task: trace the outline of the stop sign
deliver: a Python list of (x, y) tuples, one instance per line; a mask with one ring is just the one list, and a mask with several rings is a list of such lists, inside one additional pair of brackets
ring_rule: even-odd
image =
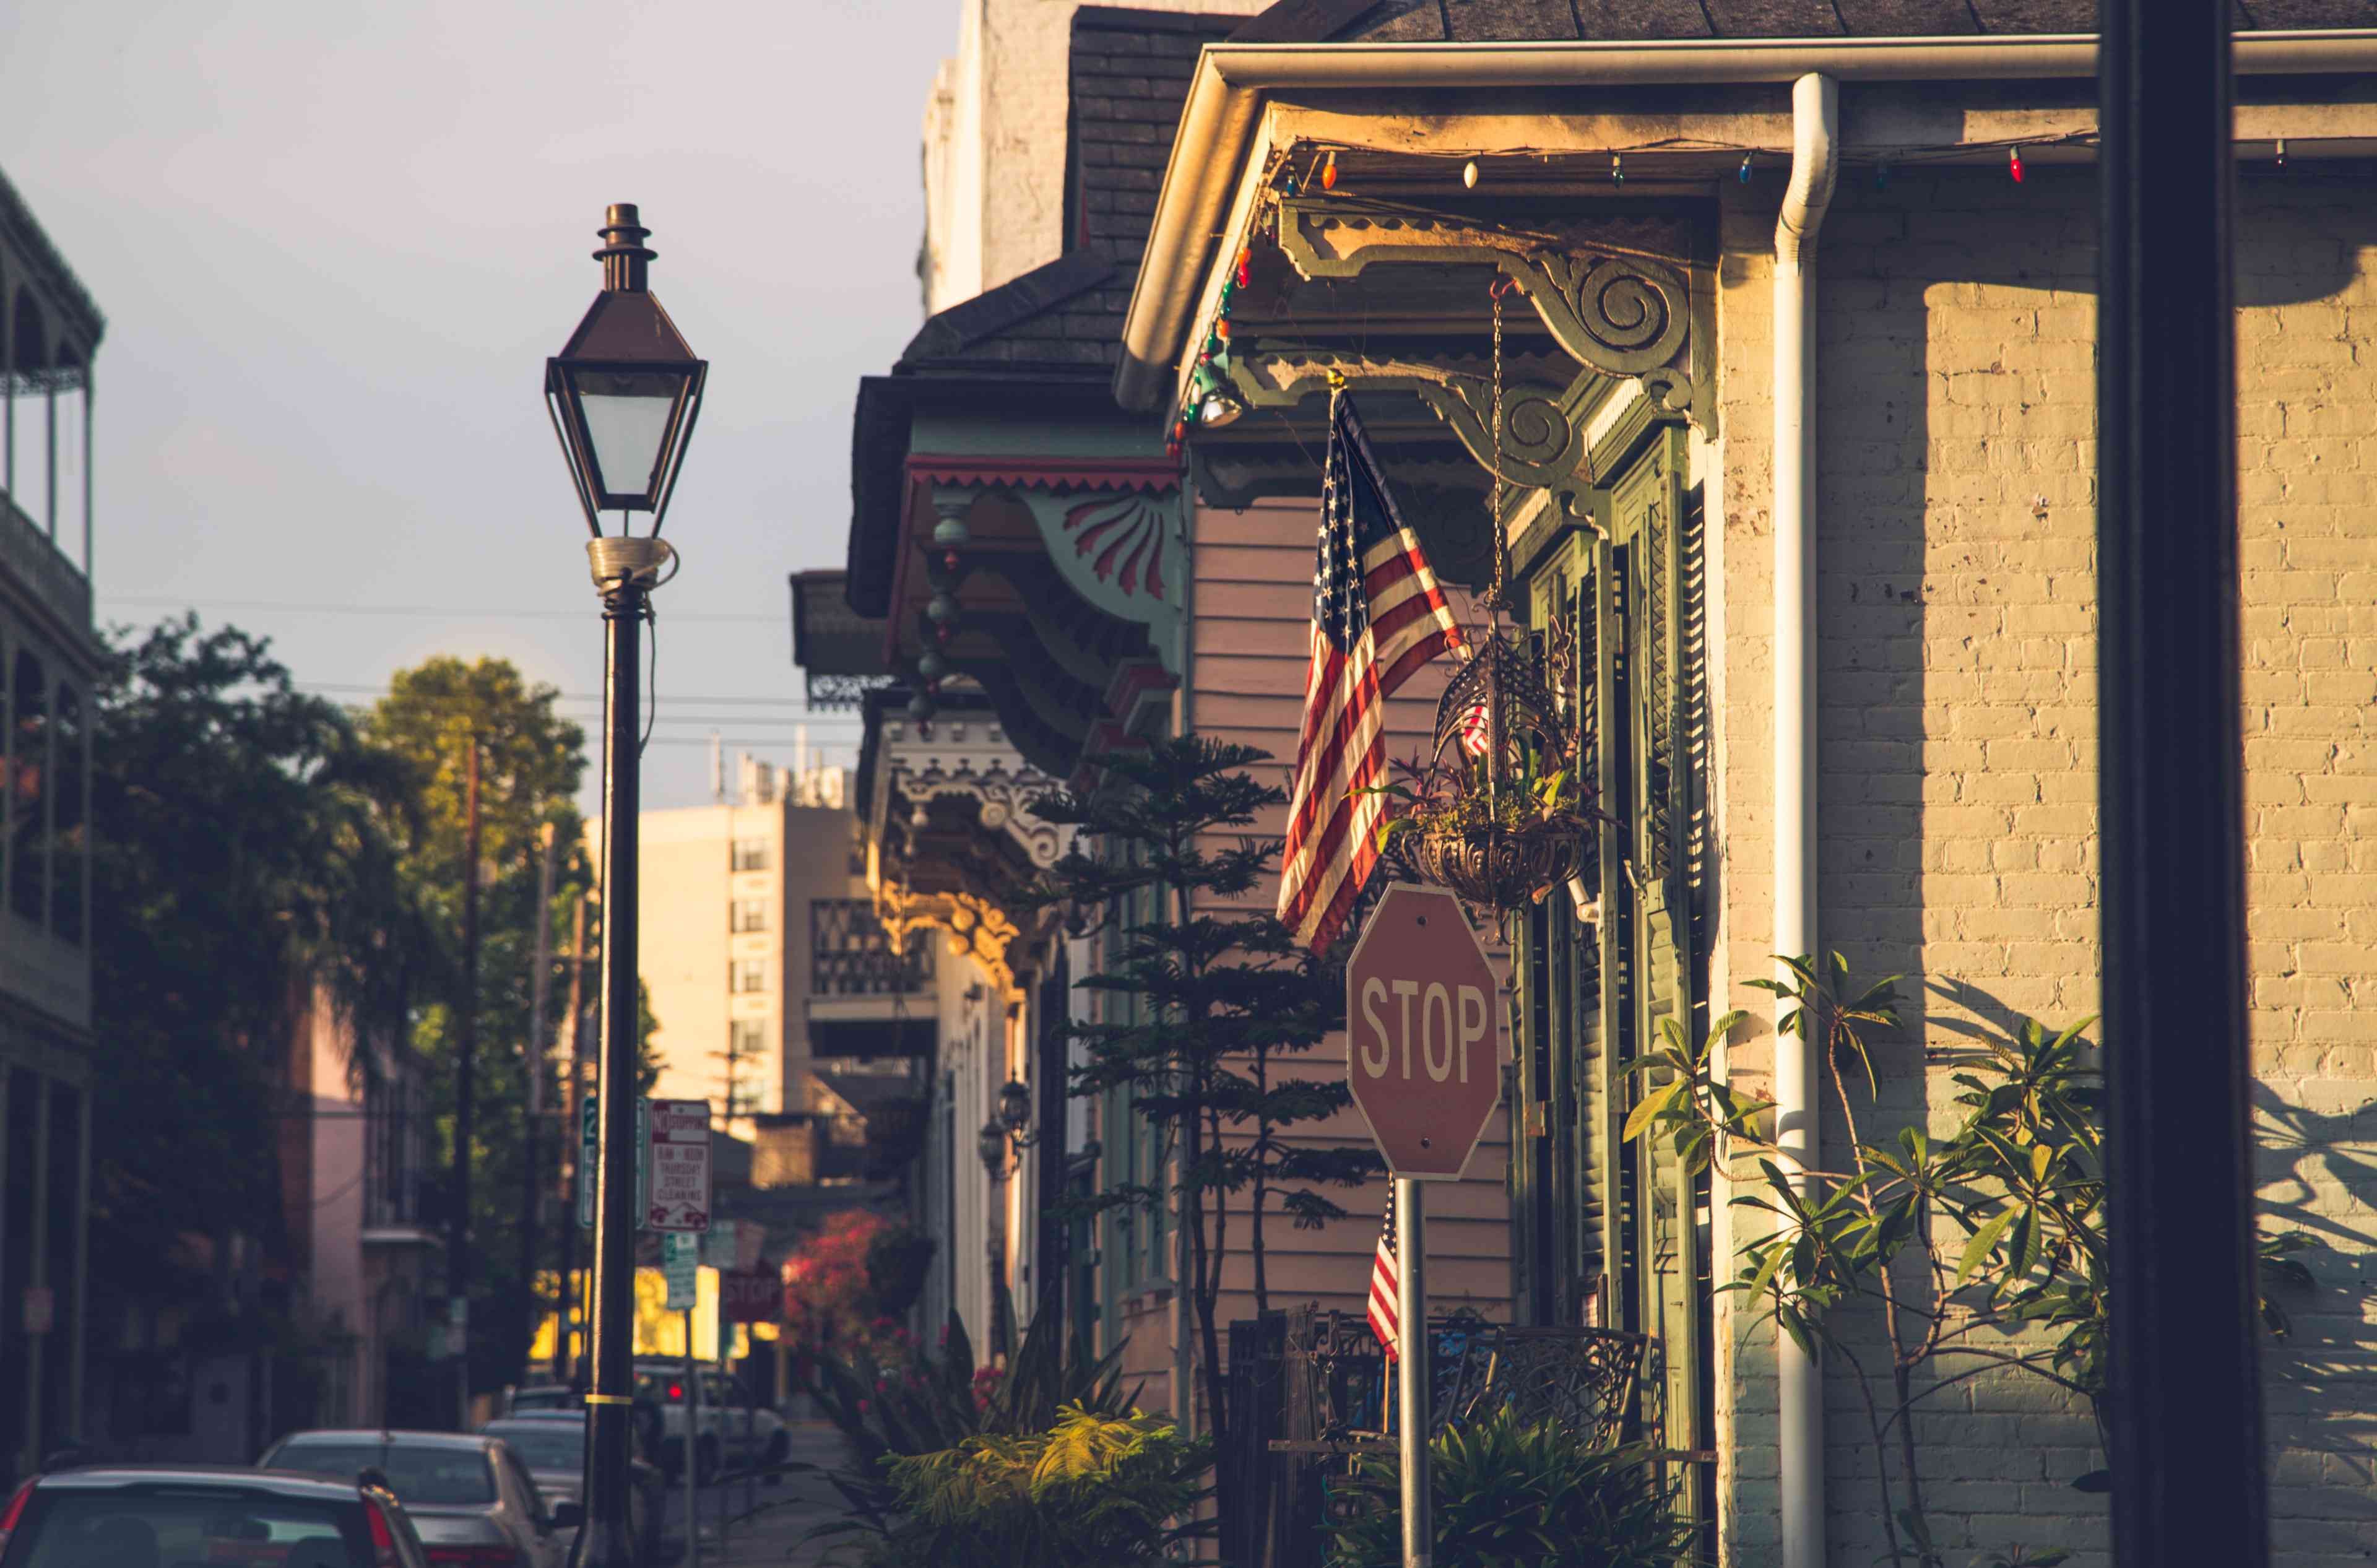
[(1500, 1098), (1502, 1075), (1496, 974), (1452, 892), (1399, 882), (1387, 889), (1347, 964), (1348, 1083), (1394, 1177), (1412, 1179), (1458, 1179)]

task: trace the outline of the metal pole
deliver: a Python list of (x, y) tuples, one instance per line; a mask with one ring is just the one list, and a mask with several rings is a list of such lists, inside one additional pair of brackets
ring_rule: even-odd
[(561, 1239), (558, 1326), (553, 1365), (555, 1381), (574, 1387), (579, 1374), (579, 1357), (575, 1346), (575, 1323), (583, 1317), (582, 1292), (579, 1285), (579, 1184), (592, 1179), (580, 1156), (580, 1112), (589, 1057), (583, 999), (586, 902), (582, 894), (574, 900), (568, 1009), (569, 1075), (563, 1101), (564, 1117), (562, 1140), (569, 1167), (567, 1207)]
[[(536, 1279), (543, 1195), (539, 1142), (543, 1112), (543, 1086), (550, 1061), (545, 1029), (551, 982), (550, 925), (557, 846), (555, 827), (550, 820), (539, 828), (538, 892), (533, 928), (531, 969), (531, 1020), (528, 1041), (522, 1051), (525, 1108), (520, 1251), (521, 1344), (532, 1343), (538, 1327), (543, 1297)], [(556, 1314), (556, 1332), (567, 1329)], [(556, 1289), (556, 1306), (563, 1297)]]
[(1431, 1568), (1433, 1538), (1429, 1475), (1428, 1347), (1426, 1319), (1424, 1185), (1415, 1179), (1395, 1179), (1397, 1263), (1401, 1278), (1397, 1380), (1404, 1568)]
[(457, 1354), (458, 1431), (470, 1430), (470, 1365), (468, 1324), (469, 1273), (468, 1246), (471, 1214), (478, 1000), (478, 868), (480, 844), (480, 783), (478, 737), (474, 727), (467, 737), (462, 928), (463, 970), (457, 1021), (456, 1116), (453, 1154), (454, 1192), (448, 1251), (449, 1325)]
[(2110, 1393), (2107, 1407), (2115, 1562), (2134, 1568), (2194, 1562), (2257, 1568), (2269, 1562), (2255, 1302), (2240, 722), (2240, 557), (2236, 512), (2230, 9), (2225, 0), (2107, 0), (2102, 9), (2099, 344), (2099, 670)]
[(606, 538), (593, 546), (603, 606), (607, 650), (605, 759), (603, 828), (604, 870), (601, 982), (604, 1028), (597, 1084), (599, 1157), (590, 1343), (593, 1366), (588, 1423), (587, 1519), (572, 1556), (580, 1568), (633, 1568), (639, 1558), (627, 1511), (631, 1439), (637, 1182), (636, 1133), (639, 1011), (637, 903), (639, 793), (639, 640), (650, 579), (630, 561), (613, 562), (618, 547), (646, 542)]
[(687, 1563), (698, 1568), (700, 1561), (699, 1507), (699, 1442), (701, 1407), (699, 1382), (694, 1350), (694, 1310), (688, 1306), (683, 1312), (685, 1338), (686, 1418), (681, 1472), (684, 1482), (687, 1522)]

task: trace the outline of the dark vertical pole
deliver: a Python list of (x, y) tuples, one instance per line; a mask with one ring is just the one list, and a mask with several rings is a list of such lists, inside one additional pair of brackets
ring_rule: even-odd
[(553, 1364), (555, 1380), (575, 1387), (578, 1371), (572, 1348), (572, 1320), (580, 1309), (577, 1285), (579, 1185), (589, 1178), (580, 1162), (580, 1109), (588, 1060), (583, 997), (586, 903), (581, 893), (574, 902), (568, 1008), (570, 1051), (567, 1088), (563, 1097), (563, 1130), (561, 1143), (571, 1171), (561, 1238), (558, 1326)]
[(1037, 1287), (1035, 1314), (1047, 1317), (1050, 1333), (1064, 1329), (1070, 1222), (1060, 1218), (1068, 1193), (1069, 1160), (1067, 1139), (1069, 976), (1067, 947), (1061, 935), (1051, 943), (1054, 952), (1040, 990), (1038, 1056), (1033, 1070), (1036, 1082), (1037, 1163), (1034, 1277)]
[(647, 603), (646, 581), (630, 570), (602, 580), (607, 652), (607, 730), (603, 823), (603, 892), (601, 979), (603, 1045), (597, 1084), (600, 1147), (590, 1344), (592, 1365), (588, 1427), (587, 1521), (571, 1557), (581, 1568), (629, 1568), (638, 1556), (627, 1510), (631, 1430), (636, 1215), (636, 1111), (639, 1054), (638, 870), (639, 790), (639, 638)]
[(2112, 1381), (2108, 1409), (2115, 1561), (2133, 1568), (2195, 1562), (2257, 1568), (2267, 1562), (2266, 1508), (2256, 1365), (2244, 916), (2232, 258), (2233, 164), (2228, 0), (2103, 0), (2099, 440), (2101, 793)]
[(537, 1329), (543, 1298), (537, 1284), (542, 1214), (545, 1198), (539, 1137), (545, 1114), (544, 1087), (550, 1063), (545, 1029), (551, 984), (551, 909), (558, 844), (555, 824), (545, 822), (531, 850), (537, 871), (531, 978), (532, 1001), (529, 1037), (522, 1052), (524, 1130), (520, 1248), (520, 1342), (524, 1359)]
[(467, 753), (462, 922), (463, 969), (457, 1019), (456, 1119), (453, 1151), (454, 1191), (448, 1246), (449, 1333), (457, 1336), (459, 1356), (457, 1430), (469, 1429), (470, 1364), (467, 1305), (470, 1288), (468, 1245), (471, 1215), (478, 996), (478, 882), (480, 842), (479, 741), (474, 730), (469, 735)]

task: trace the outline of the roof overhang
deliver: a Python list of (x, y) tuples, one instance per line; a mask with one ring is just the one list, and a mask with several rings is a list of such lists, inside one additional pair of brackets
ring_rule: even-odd
[[(2096, 40), (2090, 34), (1957, 37), (1414, 43), (1214, 44), (1203, 50), (1167, 166), (1150, 237), (1133, 290), (1112, 391), (1117, 403), (1133, 410), (1168, 409), (1177, 402), (1190, 324), (1210, 311), (1217, 251), (1244, 231), (1267, 172), (1260, 149), (1267, 109), (1278, 95), (1383, 90), (1402, 93), (1547, 89), (1773, 85), (1818, 72), (1847, 83), (2007, 82), (2087, 79), (2096, 75)], [(2233, 58), (2240, 75), (2344, 75), (2377, 71), (2377, 28), (2236, 33)], [(2330, 150), (2366, 154), (2365, 128)], [(2253, 139), (2240, 108), (2239, 138)]]

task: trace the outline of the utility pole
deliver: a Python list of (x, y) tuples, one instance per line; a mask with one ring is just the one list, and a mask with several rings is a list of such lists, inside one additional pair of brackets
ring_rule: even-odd
[(458, 1394), (457, 1430), (467, 1430), (470, 1412), (468, 1262), (478, 1000), (478, 910), (480, 832), (480, 772), (478, 736), (473, 728), (467, 740), (463, 912), (462, 916), (463, 971), (460, 1002), (457, 1017), (457, 1090), (454, 1151), (454, 1202), (448, 1243), (449, 1328), (458, 1355)]
[(562, 1143), (569, 1171), (567, 1213), (562, 1229), (558, 1309), (559, 1327), (553, 1357), (555, 1381), (574, 1384), (577, 1368), (571, 1347), (572, 1317), (577, 1299), (579, 1184), (587, 1178), (580, 1162), (578, 1136), (588, 1060), (583, 1012), (586, 904), (582, 892), (574, 903), (567, 1011), (569, 1075), (564, 1100), (564, 1133)]
[(520, 1270), (521, 1285), (521, 1346), (532, 1344), (542, 1298), (536, 1281), (543, 1192), (538, 1139), (543, 1116), (543, 1089), (548, 1062), (546, 1019), (551, 980), (550, 920), (557, 847), (555, 825), (549, 820), (539, 828), (538, 895), (533, 916), (530, 1033), (523, 1053), (525, 1120)]

